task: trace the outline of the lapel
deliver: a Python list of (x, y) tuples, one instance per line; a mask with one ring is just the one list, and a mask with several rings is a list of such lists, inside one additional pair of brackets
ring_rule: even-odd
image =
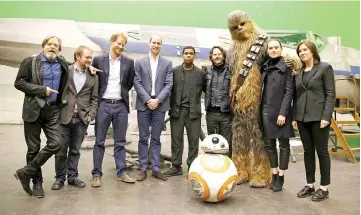
[(145, 65), (148, 70), (148, 75), (149, 73), (150, 80), (152, 80), (152, 71), (151, 70), (150, 59), (149, 54), (145, 59)]
[(37, 82), (42, 85), (43, 84), (44, 74), (44, 66), (43, 68), (42, 63), (40, 55), (39, 56), (36, 60), (36, 62), (35, 67), (36, 65), (35, 77)]
[(158, 64), (156, 72), (156, 77), (155, 79), (156, 81), (159, 74), (161, 70), (162, 72), (161, 68), (163, 64), (163, 61), (161, 56), (159, 56), (158, 60)]
[(106, 83), (108, 83), (109, 73), (109, 53), (105, 55), (103, 59), (103, 66), (106, 77)]
[(126, 70), (126, 63), (125, 59), (123, 55), (121, 55), (120, 64), (120, 83), (121, 85), (124, 75), (124, 74)]
[[(304, 84), (305, 89), (306, 88), (308, 87), (308, 84), (317, 71), (318, 71), (319, 67), (320, 64), (315, 64), (317, 65), (314, 65), (312, 69), (307, 73), (309, 73), (307, 79), (306, 78), (305, 83), (303, 83), (303, 78), (302, 76), (301, 78), (302, 84)], [(303, 72), (302, 74), (303, 76), (304, 70), (301, 71)]]

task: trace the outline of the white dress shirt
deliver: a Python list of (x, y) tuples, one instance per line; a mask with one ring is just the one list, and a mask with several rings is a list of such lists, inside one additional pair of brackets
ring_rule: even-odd
[(114, 99), (118, 100), (121, 99), (121, 92), (120, 73), (120, 56), (114, 60), (111, 57), (109, 53), (109, 74), (107, 86), (105, 92), (103, 96), (104, 99)]
[(155, 96), (155, 87), (156, 73), (158, 65), (159, 55), (157, 56), (155, 62), (154, 60), (150, 53), (149, 52), (150, 63), (152, 75), (152, 89), (151, 96)]

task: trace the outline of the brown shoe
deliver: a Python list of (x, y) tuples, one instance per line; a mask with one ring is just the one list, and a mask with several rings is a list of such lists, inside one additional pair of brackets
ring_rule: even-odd
[(140, 171), (139, 175), (136, 177), (137, 182), (138, 181), (142, 181), (146, 179), (147, 175), (146, 171)]
[(101, 185), (101, 178), (99, 177), (93, 177), (93, 179), (91, 181), (91, 186), (94, 187), (100, 187)]
[(126, 173), (125, 172), (122, 176), (118, 176), (117, 179), (117, 180), (122, 181), (126, 183), (135, 183), (136, 181), (136, 180), (132, 178)]
[(152, 171), (152, 176), (160, 180), (166, 181), (169, 179), (159, 171), (157, 172)]

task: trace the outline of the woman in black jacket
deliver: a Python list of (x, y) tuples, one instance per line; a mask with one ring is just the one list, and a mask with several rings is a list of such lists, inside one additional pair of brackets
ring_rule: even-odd
[[(275, 192), (281, 191), (284, 183), (284, 173), (288, 168), (290, 153), (289, 137), (294, 137), (294, 132), (292, 126), (292, 113), (291, 104), (293, 96), (294, 87), (291, 69), (287, 67), (284, 59), (281, 55), (282, 51), (282, 45), (279, 40), (271, 39), (268, 44), (267, 52), (270, 58), (265, 62), (261, 68), (262, 76), (262, 94), (260, 111), (262, 115), (261, 120), (265, 145), (268, 153), (272, 171), (272, 181), (269, 187)], [(278, 139), (280, 152), (279, 166), (278, 164), (278, 156), (276, 146), (276, 139)]]
[[(312, 195), (312, 201), (321, 201), (327, 198), (329, 194), (328, 187), (330, 183), (330, 157), (328, 151), (328, 142), (331, 118), (335, 102), (335, 88), (334, 75), (332, 66), (325, 62), (321, 62), (317, 49), (314, 43), (310, 41), (302, 41), (297, 48), (297, 53), (302, 62), (303, 66), (299, 73), (295, 77), (295, 87), (294, 110), (293, 112), (294, 118), (293, 127), (298, 128), (304, 149), (304, 159), (306, 174), (307, 185), (296, 195), (300, 198), (303, 198)], [(316, 163), (315, 156), (315, 149), (319, 158), (321, 177), (320, 189), (315, 192), (314, 188)]]

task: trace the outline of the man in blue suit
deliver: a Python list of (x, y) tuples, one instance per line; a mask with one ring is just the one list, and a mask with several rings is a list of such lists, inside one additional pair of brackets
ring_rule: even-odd
[(104, 55), (95, 57), (93, 61), (93, 66), (104, 71), (102, 72), (98, 72), (99, 88), (99, 105), (95, 128), (96, 140), (93, 152), (93, 159), (94, 167), (92, 171), (93, 178), (91, 182), (92, 187), (101, 187), (102, 167), (102, 163), (104, 155), (104, 144), (109, 127), (111, 122), (114, 130), (114, 155), (116, 166), (117, 176), (117, 180), (129, 183), (135, 183), (135, 180), (126, 173), (126, 162), (125, 158), (126, 154), (125, 148), (126, 138), (126, 133), (128, 125), (129, 103), (129, 90), (133, 87), (134, 73), (134, 60), (131, 59), (121, 54), (122, 53), (127, 42), (127, 38), (125, 34), (121, 32), (112, 35), (110, 39), (111, 45), (109, 53)]
[[(136, 60), (134, 70), (135, 68), (134, 87), (137, 94), (136, 104), (139, 132), (139, 137), (138, 150), (140, 162), (140, 172), (136, 179), (141, 182), (146, 179), (147, 175), (146, 171), (148, 163), (148, 139), (151, 134), (151, 141), (150, 141), (152, 157), (152, 176), (165, 182), (167, 179), (160, 171), (159, 167), (161, 146), (160, 137), (162, 131), (165, 114), (170, 108), (170, 95), (173, 84), (173, 75), (172, 62), (159, 55), (162, 44), (162, 38), (157, 35), (153, 35), (150, 39), (150, 52), (146, 57)], [(150, 133), (149, 127), (151, 127), (151, 131)]]

